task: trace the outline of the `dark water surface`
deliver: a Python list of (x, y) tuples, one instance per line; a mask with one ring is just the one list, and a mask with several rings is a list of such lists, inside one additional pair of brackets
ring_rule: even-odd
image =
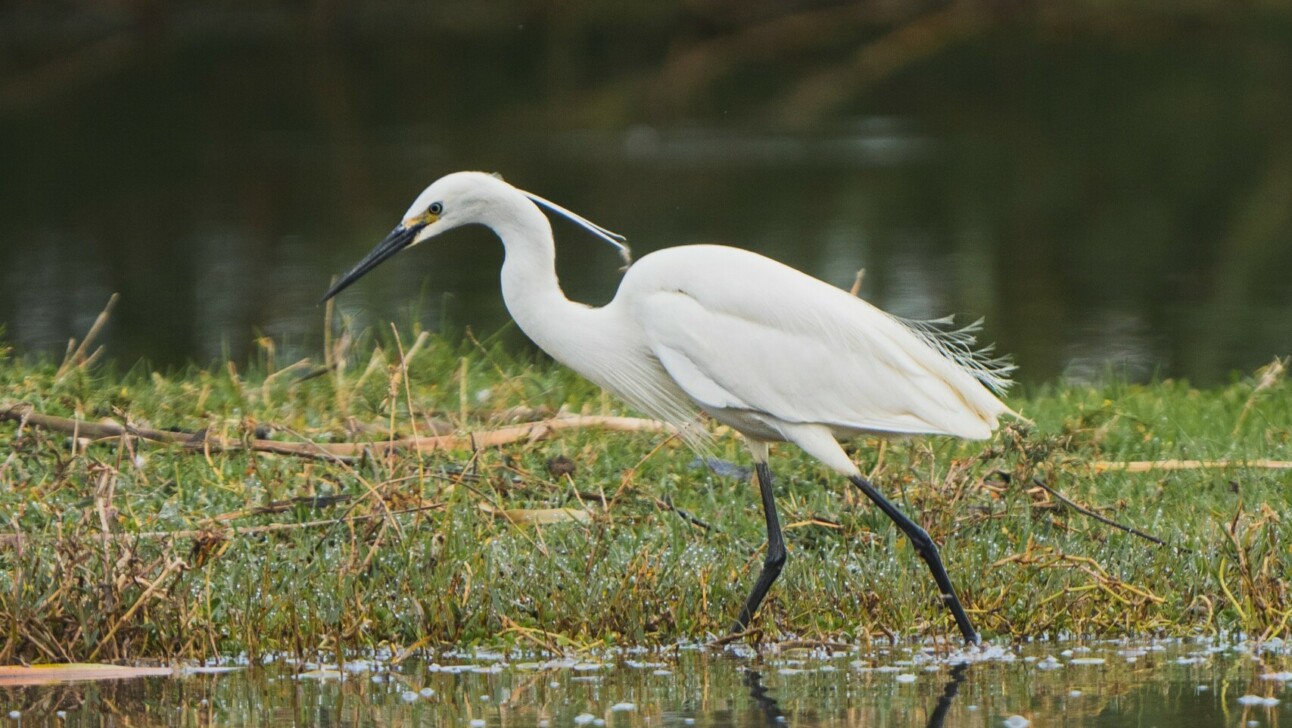
[(0, 688), (0, 704), (13, 725), (58, 725), (579, 726), (1026, 726), (1276, 726), (1292, 717), (1287, 705), (1291, 660), (1283, 644), (1118, 641), (1080, 644), (1042, 643), (1007, 649), (992, 646), (971, 654), (904, 648), (869, 651), (812, 647), (714, 653), (691, 648), (587, 654), (577, 657), (464, 653), (394, 665), (370, 660), (354, 661), (340, 670), (282, 660), (221, 673), (41, 687)]
[[(1023, 379), (1090, 378), (1112, 369), (1139, 379), (1159, 373), (1211, 384), (1292, 351), (1292, 21), (1284, 14), (1248, 18), (1226, 10), (1073, 16), (966, 16), (964, 34), (873, 76), (849, 74), (850, 60), (878, 36), (874, 23), (826, 22), (832, 32), (771, 45), (740, 44), (749, 27), (691, 16), (700, 9), (542, 11), (504, 2), (489, 11), (449, 4), (399, 6), (338, 20), (270, 11), (223, 15), (195, 5), (145, 18), (12, 11), (4, 17), (8, 80), (0, 95), (0, 323), (19, 352), (62, 351), (69, 336), (82, 334), (112, 291), (123, 297), (105, 338), (110, 356), (167, 366), (249, 356), (259, 335), (273, 336), (280, 356), (317, 356), (324, 322), (316, 301), (328, 284), (389, 230), (425, 184), (463, 167), (490, 170), (628, 236), (638, 254), (682, 243), (723, 242), (763, 252), (844, 287), (865, 267), (864, 296), (905, 317), (987, 316), (988, 336), (1017, 357)], [(360, 322), (466, 326), (488, 334), (508, 322), (498, 292), (499, 244), (481, 230), (465, 230), (409, 253), (346, 293), (340, 304)], [(560, 276), (572, 298), (600, 304), (614, 294), (618, 261), (612, 251), (566, 225), (557, 225)], [(769, 20), (758, 32), (776, 39), (779, 25)]]

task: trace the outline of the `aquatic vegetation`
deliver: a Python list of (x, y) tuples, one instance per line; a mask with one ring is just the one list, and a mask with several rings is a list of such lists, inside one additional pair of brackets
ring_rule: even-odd
[[(126, 659), (343, 655), (383, 646), (397, 659), (432, 645), (491, 645), (559, 652), (613, 644), (670, 644), (720, 635), (761, 562), (762, 524), (755, 490), (739, 467), (707, 464), (665, 432), (601, 427), (531, 428), (523, 438), (491, 445), (485, 433), (566, 414), (633, 417), (629, 411), (561, 367), (474, 341), (392, 334), (336, 337), (323, 361), (162, 371), (3, 359), (0, 383), (0, 661), (106, 661)], [(941, 440), (854, 443), (853, 457), (930, 532), (961, 579), (965, 606), (988, 638), (1246, 633), (1254, 638), (1287, 638), (1292, 611), (1286, 515), (1292, 495), (1292, 389), (1257, 375), (1205, 392), (1178, 381), (1094, 387), (1055, 385), (1017, 394), (1008, 402), (1035, 423), (1011, 425), (985, 445)], [(775, 461), (790, 556), (784, 575), (746, 639), (865, 643), (915, 637), (957, 639), (914, 553), (883, 516), (841, 488), (827, 487), (813, 462), (786, 446)], [(31, 414), (118, 428), (111, 437), (36, 425)], [(748, 463), (741, 444), (718, 427), (712, 456), (740, 467)], [(377, 442), (344, 458), (309, 452), (309, 443)], [(460, 435), (431, 446), (383, 447), (382, 442), (447, 433)], [(155, 443), (132, 432), (176, 432), (175, 443)], [(1135, 528), (1164, 546), (1097, 520), (1094, 515)], [(259, 441), (292, 445), (277, 453), (254, 449)]]

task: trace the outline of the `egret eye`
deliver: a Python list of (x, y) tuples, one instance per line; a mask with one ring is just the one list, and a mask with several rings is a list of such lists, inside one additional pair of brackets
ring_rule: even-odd
[(428, 213), (437, 216), (441, 215), (443, 210), (443, 205), (439, 202), (432, 202), (428, 208)]

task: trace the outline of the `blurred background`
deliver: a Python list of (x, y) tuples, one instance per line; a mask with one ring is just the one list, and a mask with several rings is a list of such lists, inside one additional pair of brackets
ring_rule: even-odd
[[(986, 337), (1016, 357), (1023, 380), (1184, 377), (1199, 385), (1219, 383), (1292, 350), (1292, 11), (1282, 2), (1127, 0), (832, 3), (822, 0), (659, 0), (637, 3), (519, 0), (216, 2), (21, 0), (0, 5), (0, 325), (20, 355), (61, 354), (70, 335), (81, 336), (113, 291), (123, 296), (103, 339), (123, 369), (142, 359), (163, 368), (253, 355), (257, 336), (273, 337), (280, 356), (317, 356), (324, 325), (320, 293), (388, 231), (429, 181), (458, 169), (488, 169), (628, 236), (637, 255), (668, 245), (716, 241), (763, 252), (844, 288), (865, 267), (862, 296), (904, 317), (986, 316)], [(406, 253), (345, 293), (339, 307), (361, 324), (469, 328), (525, 347), (497, 293), (501, 246), (484, 230), (464, 230)], [(570, 297), (597, 305), (614, 295), (619, 261), (613, 250), (567, 224), (556, 223), (560, 275)]]

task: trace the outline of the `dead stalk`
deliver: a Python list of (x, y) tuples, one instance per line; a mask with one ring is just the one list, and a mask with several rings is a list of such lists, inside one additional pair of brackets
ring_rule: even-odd
[(68, 352), (55, 375), (55, 383), (61, 381), (67, 374), (76, 369), (82, 369), (91, 365), (101, 355), (102, 349), (97, 350), (87, 357), (86, 353), (89, 347), (107, 322), (119, 299), (119, 294), (113, 292), (104, 308), (98, 315), (82, 341), (73, 348), (74, 340), (69, 340)]
[(160, 587), (173, 572), (188, 567), (181, 559), (172, 559), (157, 578), (138, 598), (130, 608), (116, 621), (108, 632), (99, 642), (87, 658), (87, 662), (93, 662), (103, 647), (114, 637), (121, 626), (131, 619), (138, 610)]

